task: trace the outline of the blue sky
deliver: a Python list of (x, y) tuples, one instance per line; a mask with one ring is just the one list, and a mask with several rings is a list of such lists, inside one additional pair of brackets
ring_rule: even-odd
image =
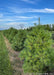
[(39, 16), (41, 20), (41, 24), (53, 24), (54, 22), (54, 0), (0, 0), (0, 29), (6, 29), (10, 27), (14, 27), (18, 29), (18, 27), (19, 29), (22, 24), (24, 28), (25, 27), (33, 26), (33, 23), (38, 23), (38, 18)]

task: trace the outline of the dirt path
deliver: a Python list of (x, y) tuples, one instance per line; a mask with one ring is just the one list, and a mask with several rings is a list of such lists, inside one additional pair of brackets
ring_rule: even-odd
[(52, 47), (54, 48), (54, 44)]
[(24, 75), (23, 72), (22, 66), (22, 62), (18, 56), (19, 54), (19, 52), (14, 51), (11, 47), (10, 43), (9, 42), (6, 38), (5, 36), (4, 38), (6, 45), (6, 46), (8, 50), (11, 63), (11, 64), (13, 68), (13, 75)]

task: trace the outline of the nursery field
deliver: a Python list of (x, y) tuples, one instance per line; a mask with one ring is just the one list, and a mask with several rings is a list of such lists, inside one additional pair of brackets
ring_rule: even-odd
[(53, 38), (54, 40), (54, 35), (52, 37), (52, 33), (53, 35), (54, 33), (54, 31), (49, 31), (52, 29), (47, 28), (49, 29), (42, 27), (44, 26), (38, 25), (40, 26), (35, 26), (28, 29), (24, 29), (24, 30), (22, 29), (18, 30), (13, 28), (7, 29), (9, 30), (4, 30), (0, 32), (0, 64), (1, 62), (0, 67), (0, 74), (3, 75), (24, 75), (25, 72), (27, 75), (38, 75), (35, 73), (54, 73), (54, 42)]

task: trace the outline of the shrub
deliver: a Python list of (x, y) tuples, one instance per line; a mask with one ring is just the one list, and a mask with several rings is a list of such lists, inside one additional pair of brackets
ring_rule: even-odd
[[(52, 45), (51, 33), (49, 31), (42, 29), (44, 28), (40, 25), (41, 26), (37, 26), (28, 34), (24, 44), (25, 48), (22, 50), (20, 54), (21, 60), (24, 60), (23, 68), (25, 73), (37, 73), (35, 72), (39, 73), (42, 72), (40, 73), (46, 72), (50, 72), (54, 66), (54, 62), (53, 64), (54, 61), (53, 57), (54, 59), (54, 53), (51, 47)], [(53, 56), (52, 54), (53, 52)], [(52, 59), (52, 63), (51, 61)]]
[(13, 28), (9, 28), (11, 29), (5, 30), (3, 31), (4, 37), (5, 35), (8, 39), (11, 44), (12, 42), (12, 41), (15, 36), (18, 32), (18, 30)]
[(26, 31), (24, 30), (19, 30), (15, 37), (14, 36), (12, 43), (12, 47), (15, 49), (13, 50), (20, 51), (24, 48), (24, 42), (26, 38)]
[(52, 34), (52, 38), (54, 41), (54, 34)]

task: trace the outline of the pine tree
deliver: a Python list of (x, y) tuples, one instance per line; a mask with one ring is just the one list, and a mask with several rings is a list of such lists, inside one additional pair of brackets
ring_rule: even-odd
[[(24, 43), (25, 48), (21, 51), (20, 56), (22, 60), (24, 60), (23, 68), (25, 73), (38, 73), (42, 72), (40, 73), (47, 72), (51, 71), (52, 67), (54, 61), (53, 57), (54, 58), (53, 54), (52, 56), (53, 50), (51, 48), (52, 42), (51, 37), (51, 33), (48, 31), (43, 29), (43, 26), (42, 28), (39, 24), (39, 26), (36, 26), (27, 36), (27, 38), (25, 42)], [(50, 61), (53, 60), (52, 62)], [(54, 67), (54, 66), (53, 66), (53, 67)]]

